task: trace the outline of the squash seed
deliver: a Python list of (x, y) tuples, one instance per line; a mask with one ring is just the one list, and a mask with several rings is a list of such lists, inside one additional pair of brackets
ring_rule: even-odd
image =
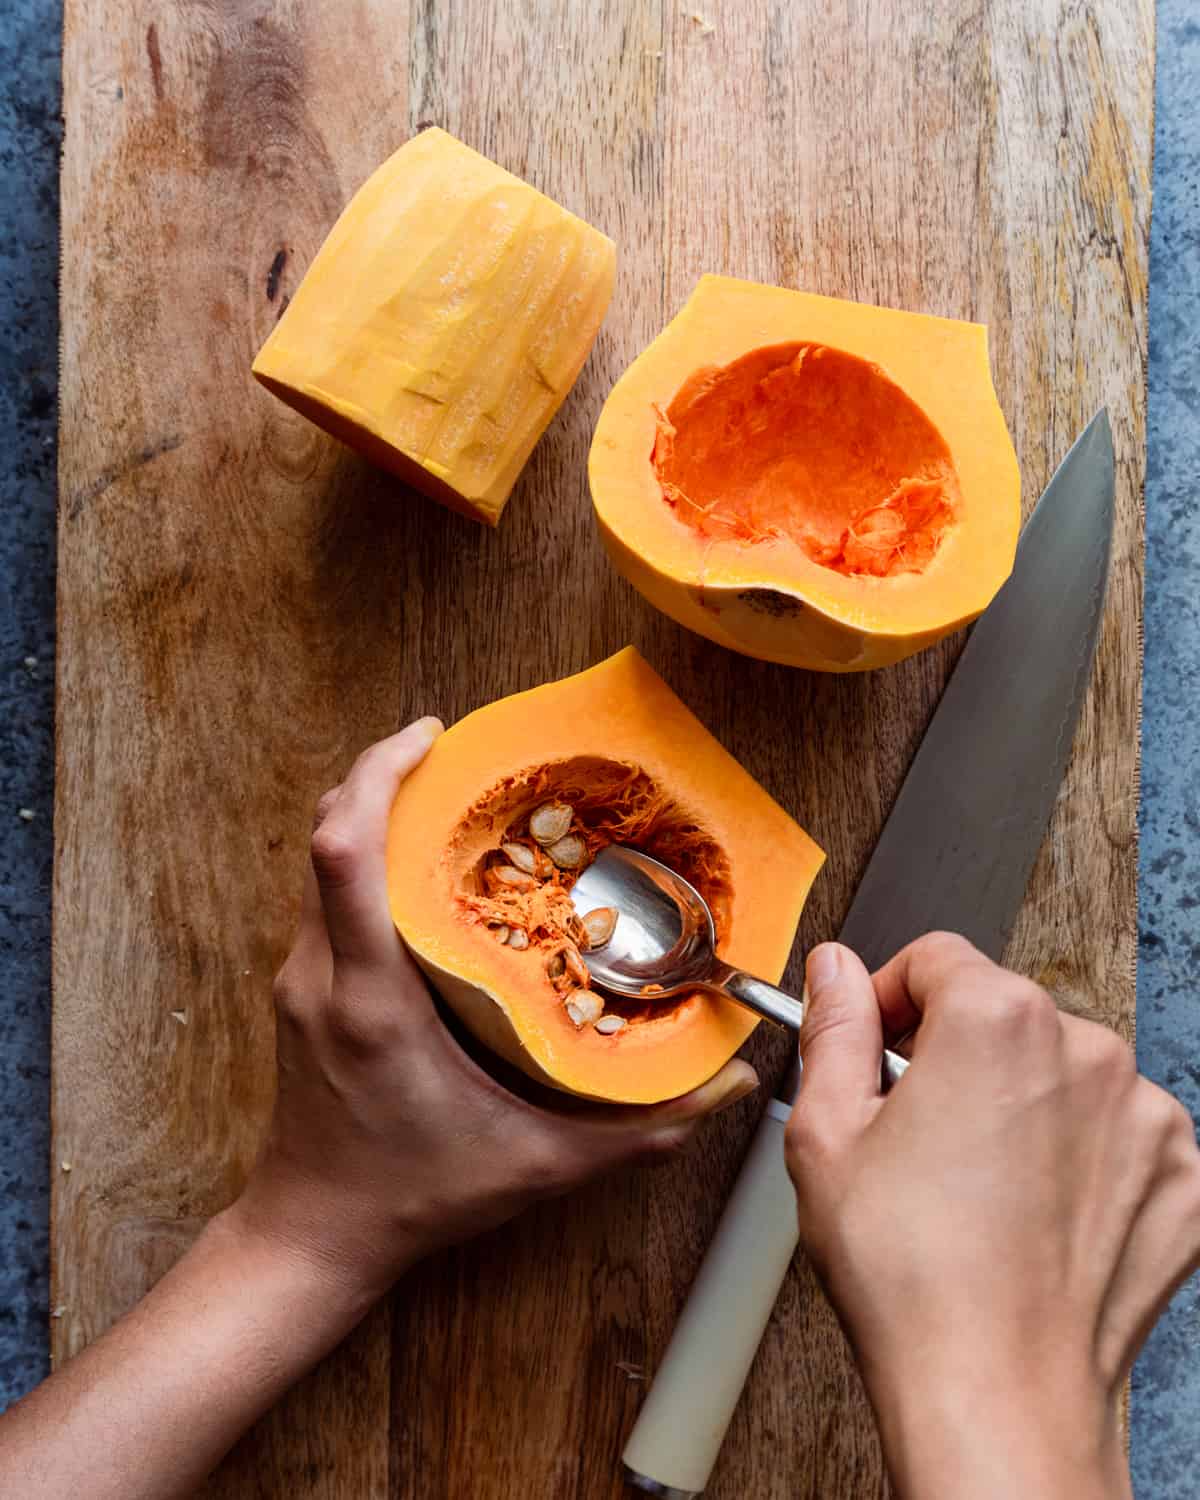
[(565, 1008), (569, 1017), (578, 1029), (595, 1022), (603, 1015), (603, 1003), (598, 996), (591, 992), (577, 990), (568, 997), (565, 1003)]
[(595, 1030), (604, 1035), (613, 1035), (626, 1028), (627, 1022), (625, 1018), (615, 1015), (603, 1015), (595, 1024)]
[(587, 853), (584, 841), (577, 834), (568, 834), (545, 847), (546, 852), (555, 865), (564, 870), (576, 870), (585, 862)]
[(557, 951), (549, 957), (546, 966), (546, 971), (549, 978), (553, 981), (557, 980), (564, 976), (565, 970), (565, 961), (562, 951)]
[(530, 891), (535, 889), (537, 882), (533, 876), (508, 864), (501, 864), (492, 868), (488, 873), (494, 880), (500, 884), (519, 891)]
[(586, 965), (574, 947), (570, 947), (563, 950), (564, 965), (566, 972), (575, 983), (585, 988), (590, 985), (590, 974)]
[(600, 907), (586, 913), (581, 920), (586, 933), (589, 951), (603, 947), (612, 937), (619, 913), (613, 908)]
[(491, 929), (500, 945), (509, 943), (511, 935), (509, 926), (501, 924)]
[(536, 871), (536, 862), (533, 850), (522, 844), (507, 842), (501, 845), (501, 851), (513, 867), (529, 875), (534, 875)]
[(541, 805), (531, 814), (529, 824), (530, 834), (543, 847), (556, 843), (568, 833), (574, 814), (572, 806), (556, 800)]
[(521, 928), (515, 928), (511, 931), (508, 941), (508, 945), (511, 949), (518, 950), (526, 950), (529, 946), (529, 938), (527, 933)]

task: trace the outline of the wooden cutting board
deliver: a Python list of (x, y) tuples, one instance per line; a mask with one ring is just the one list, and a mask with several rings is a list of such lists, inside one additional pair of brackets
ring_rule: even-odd
[[(362, 746), (421, 712), (453, 718), (497, 696), (579, 669), (632, 640), (721, 739), (824, 845), (830, 857), (805, 917), (791, 978), (809, 944), (834, 932), (962, 639), (889, 671), (844, 679), (808, 675), (727, 654), (653, 613), (606, 565), (592, 527), (584, 474), (589, 434), (607, 389), (708, 270), (991, 324), (994, 377), (1021, 461), (1028, 507), (1094, 409), (1110, 404), (1120, 480), (1112, 583), (1098, 662), (1074, 755), (1011, 950), (1012, 962), (1052, 984), (1063, 1003), (1132, 1032), (1146, 292), (1153, 75), (1151, 0), (971, 0), (925, 8), (894, 0), (643, 0), (197, 0), (66, 0), (54, 1053), (54, 1357), (64, 1360), (133, 1303), (231, 1196), (251, 1163), (272, 1093), (270, 983), (293, 928), (312, 804)], [(242, 1443), (210, 1485), (211, 1496), (347, 1500), (590, 1500), (621, 1495), (616, 1459), (755, 1123), (745, 1105), (707, 1129), (703, 1163), (609, 1181), (419, 1269), (332, 1359)], [(424, 122), (438, 123), (613, 235), (621, 255), (614, 305), (581, 381), (539, 446), (496, 535), (406, 493), (257, 389), (248, 366), (341, 206), (373, 166)], [(884, 1493), (877, 1439), (835, 1322), (798, 1258), (731, 1430), (710, 1494), (858, 1500)], [(784, 1044), (763, 1036), (749, 1050), (769, 1079), (784, 1066)]]

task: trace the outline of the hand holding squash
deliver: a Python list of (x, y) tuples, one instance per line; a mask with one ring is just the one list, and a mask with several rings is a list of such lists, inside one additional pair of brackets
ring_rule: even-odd
[(563, 1192), (614, 1166), (669, 1157), (683, 1148), (704, 1116), (746, 1095), (758, 1082), (750, 1065), (736, 1060), (684, 1098), (649, 1107), (583, 1107), (562, 1114), (511, 1095), (463, 1052), (439, 1019), (428, 990), (393, 925), (388, 903), (385, 861), (389, 811), (400, 783), (422, 758), (442, 726), (425, 719), (363, 753), (347, 777), (320, 805), (298, 937), (277, 981), (279, 1092), (267, 1147), (232, 1215), (245, 1225), (364, 1296), (379, 1295), (421, 1254), (500, 1224), (537, 1199)]

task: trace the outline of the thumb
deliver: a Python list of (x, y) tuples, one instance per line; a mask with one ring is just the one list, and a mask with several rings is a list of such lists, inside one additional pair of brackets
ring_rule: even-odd
[(806, 1106), (831, 1115), (851, 1108), (856, 1112), (865, 1103), (878, 1099), (881, 1093), (882, 1024), (874, 986), (866, 967), (852, 950), (838, 943), (825, 943), (812, 950), (807, 961), (807, 1007), (798, 1042), (802, 1063), (802, 1097)]
[(592, 1170), (587, 1175), (635, 1162), (652, 1163), (671, 1159), (685, 1149), (703, 1120), (745, 1098), (757, 1088), (759, 1080), (755, 1071), (746, 1061), (735, 1059), (724, 1065), (714, 1077), (685, 1095), (653, 1105), (596, 1106), (573, 1114), (570, 1125)]

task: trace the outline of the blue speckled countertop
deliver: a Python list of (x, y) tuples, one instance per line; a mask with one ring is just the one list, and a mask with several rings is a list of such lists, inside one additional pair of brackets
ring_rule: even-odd
[[(0, 164), (4, 176), (0, 221), (0, 296), (7, 332), (0, 348), (0, 876), (0, 1408), (46, 1374), (51, 823), (53, 777), (54, 473), (60, 21), (58, 0), (5, 0), (0, 33)], [(1193, 992), (1200, 959), (1200, 733), (1193, 680), (1200, 644), (1200, 380), (1200, 136), (1194, 103), (1200, 92), (1200, 17), (1193, 0), (1160, 0), (1154, 200), (1151, 257), (1145, 703), (1143, 753), (1138, 1055), (1142, 1070), (1177, 1093), (1200, 1117), (1200, 1012)], [(1200, 1484), (1200, 1280), (1192, 1279), (1152, 1337), (1134, 1377), (1133, 1464), (1138, 1493), (1161, 1500), (1192, 1500)]]

